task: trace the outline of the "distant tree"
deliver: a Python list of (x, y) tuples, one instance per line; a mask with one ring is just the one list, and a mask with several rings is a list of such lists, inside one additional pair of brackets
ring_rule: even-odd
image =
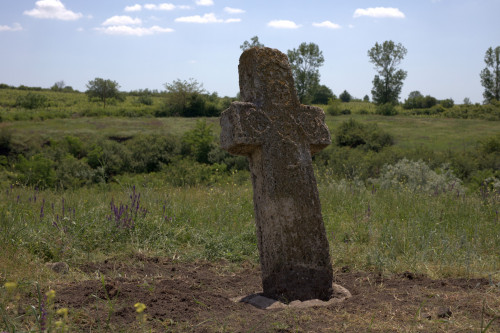
[(347, 103), (351, 101), (352, 97), (345, 89), (339, 96), (339, 99), (343, 102)]
[(471, 98), (465, 97), (463, 101), (463, 104), (466, 105), (471, 105), (472, 103), (470, 99)]
[(366, 94), (363, 98), (364, 103), (365, 102), (369, 102), (370, 100), (369, 96), (367, 95)]
[(454, 105), (454, 100), (450, 98), (449, 98), (447, 99), (446, 99), (439, 101), (439, 105), (440, 103), (442, 107), (447, 108), (452, 108)]
[(90, 81), (86, 85), (87, 89), (86, 93), (90, 101), (91, 100), (96, 99), (102, 102), (105, 109), (107, 103), (110, 99), (119, 100), (123, 100), (123, 98), (120, 94), (119, 89), (119, 84), (115, 81), (109, 80), (105, 80), (101, 78), (96, 78)]
[(336, 98), (335, 96), (330, 88), (324, 85), (319, 85), (315, 90), (313, 96), (313, 98), (311, 102), (313, 104), (319, 104), (326, 105), (330, 99), (332, 99)]
[(172, 116), (201, 116), (204, 109), (204, 100), (201, 95), (205, 92), (203, 85), (191, 77), (188, 81), (179, 79), (175, 80), (171, 83), (165, 83), (165, 87), (167, 91), (166, 103), (167, 115)]
[(244, 42), (240, 47), (241, 50), (244, 51), (251, 48), (256, 47), (264, 47), (264, 44), (260, 43), (258, 37), (259, 36), (255, 36), (250, 39), (251, 41), (251, 43), (247, 41), (244, 41)]
[(429, 95), (424, 96), (420, 91), (412, 91), (404, 102), (403, 104), (403, 108), (408, 109), (423, 109), (430, 108), (437, 104), (438, 102), (436, 98)]
[(406, 48), (400, 43), (396, 44), (392, 41), (385, 41), (381, 44), (377, 43), (367, 52), (371, 62), (375, 65), (375, 69), (379, 74), (374, 76), (372, 93), (373, 101), (378, 105), (389, 103), (397, 104), (403, 83), (407, 76), (407, 72), (397, 68), (407, 53)]
[(317, 44), (313, 43), (306, 44), (305, 42), (299, 45), (298, 49), (288, 50), (287, 54), (292, 70), (298, 97), (302, 103), (310, 102), (313, 97), (315, 89), (319, 86), (319, 82), (320, 78), (319, 69), (324, 63), (324, 57)]
[(500, 45), (494, 49), (491, 46), (486, 52), (484, 60), (487, 66), (481, 71), (480, 76), (482, 85), (485, 89), (483, 93), (484, 98), (486, 103), (490, 103), (494, 100), (499, 101), (500, 99)]
[(56, 91), (62, 91), (65, 87), (65, 83), (62, 79), (61, 81), (59, 81), (55, 83), (54, 84), (51, 88), (51, 90)]

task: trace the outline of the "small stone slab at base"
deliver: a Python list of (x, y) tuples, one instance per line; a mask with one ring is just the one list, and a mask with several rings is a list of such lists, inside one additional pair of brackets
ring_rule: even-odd
[(317, 306), (327, 306), (332, 304), (339, 303), (351, 297), (351, 293), (343, 287), (337, 284), (331, 284), (334, 292), (334, 297), (327, 301), (322, 301), (318, 299), (303, 301), (297, 300), (287, 304), (281, 302), (261, 295), (262, 294), (255, 294), (233, 298), (231, 300), (238, 303), (239, 302), (246, 303), (254, 306), (260, 309), (269, 310), (274, 309), (297, 308), (305, 308)]

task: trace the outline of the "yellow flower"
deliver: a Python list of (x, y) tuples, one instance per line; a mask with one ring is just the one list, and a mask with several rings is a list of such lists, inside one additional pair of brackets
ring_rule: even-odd
[(15, 282), (6, 282), (4, 285), (5, 289), (9, 292), (10, 292), (14, 291), (17, 287), (17, 283)]
[(49, 290), (46, 294), (48, 302), (49, 301), (50, 301), (54, 299), (55, 297), (56, 292), (53, 290)]
[(56, 327), (58, 327), (58, 328), (62, 326), (63, 325), (63, 321), (60, 320), (55, 322)]
[(59, 309), (55, 312), (59, 315), (62, 315), (66, 317), (68, 314), (68, 309), (66, 308), (61, 308)]
[(136, 312), (138, 313), (142, 313), (146, 308), (146, 305), (142, 303), (137, 303), (133, 306), (136, 308)]

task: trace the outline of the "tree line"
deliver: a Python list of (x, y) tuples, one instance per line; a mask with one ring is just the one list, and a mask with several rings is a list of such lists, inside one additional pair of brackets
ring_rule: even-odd
[[(217, 116), (238, 97), (219, 97), (216, 92), (210, 93), (203, 88), (203, 84), (191, 78), (187, 80), (177, 79), (164, 85), (166, 91), (144, 89), (127, 92), (120, 91), (120, 85), (116, 81), (97, 77), (86, 84), (88, 100), (102, 103), (102, 107), (124, 101), (127, 95), (136, 97), (137, 104), (153, 105), (153, 97), (163, 97), (163, 102), (153, 114), (160, 117), (171, 116), (194, 117)], [(404, 81), (409, 73), (399, 67), (407, 54), (407, 49), (400, 43), (389, 40), (382, 43), (376, 43), (367, 53), (369, 59), (377, 73), (373, 78), (371, 94), (378, 113), (388, 115), (395, 114), (394, 106), (400, 104), (399, 100)], [(324, 63), (325, 59), (318, 45), (304, 42), (296, 48), (286, 51), (291, 67), (298, 96), (302, 104), (335, 104), (335, 102), (349, 102), (355, 100), (345, 89), (337, 98), (330, 88), (320, 83), (319, 69)], [(484, 88), (483, 96), (485, 104), (497, 104), (500, 99), (500, 45), (494, 49), (490, 47), (486, 52), (484, 59), (486, 66), (480, 73), (481, 84)], [(445, 108), (453, 107), (454, 101), (450, 99), (439, 101), (430, 95), (424, 96), (418, 91), (412, 91), (402, 105), (403, 109), (429, 109), (439, 104)], [(28, 109), (43, 108), (49, 104), (46, 96), (29, 92), (26, 96), (20, 96), (15, 105)], [(49, 90), (58, 92), (78, 92), (62, 81), (58, 81)], [(244, 50), (254, 47), (264, 47), (256, 35), (239, 47)], [(42, 91), (40, 87), (27, 87), (23, 85), (15, 89), (21, 90)], [(0, 84), (0, 89), (15, 88), (4, 84)], [(364, 95), (363, 101), (370, 102), (370, 96)], [(466, 97), (463, 105), (470, 105), (470, 100)]]
[[(399, 66), (407, 54), (407, 49), (400, 43), (395, 43), (391, 40), (381, 43), (377, 42), (367, 53), (369, 60), (374, 66), (377, 73), (372, 81), (373, 85), (371, 92), (373, 102), (377, 105), (383, 105), (387, 106), (399, 104), (399, 98), (404, 82), (408, 75), (407, 71), (399, 68)], [(324, 64), (324, 58), (322, 52), (315, 43), (301, 43), (297, 49), (288, 50), (287, 53), (292, 70), (298, 95), (302, 103), (323, 104), (318, 102), (336, 97), (328, 87), (320, 84), (319, 68)], [(500, 45), (494, 49), (490, 47), (486, 52), (484, 60), (486, 67), (480, 73), (481, 84), (484, 88), (483, 96), (485, 103), (491, 103), (495, 101), (500, 101)], [(245, 41), (240, 47), (242, 51), (254, 47), (265, 47), (259, 40), (257, 36), (253, 36), (250, 41)], [(417, 91), (411, 93), (404, 107), (410, 107), (417, 99), (419, 104), (421, 97), (416, 95), (421, 93)], [(353, 97), (345, 90), (339, 97), (344, 102), (349, 102)], [(369, 101), (367, 94), (362, 100)], [(432, 98), (426, 102), (433, 104)], [(416, 108), (424, 107), (420, 103)], [(444, 100), (449, 104), (454, 101)], [(466, 99), (463, 104), (468, 104)]]

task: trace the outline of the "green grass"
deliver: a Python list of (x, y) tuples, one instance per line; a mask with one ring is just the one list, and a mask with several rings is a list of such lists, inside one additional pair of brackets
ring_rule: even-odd
[[(30, 188), (4, 189), (0, 191), (0, 240), (4, 245), (42, 261), (65, 261), (73, 264), (119, 254), (125, 251), (142, 251), (188, 260), (203, 259), (207, 260), (256, 261), (258, 257), (253, 218), (252, 188), (248, 181), (240, 185), (236, 181), (238, 174), (210, 187), (199, 186), (182, 188), (163, 185), (161, 179), (169, 175), (157, 174), (124, 179), (117, 184), (63, 192), (44, 191), (38, 192)], [(374, 192), (359, 185), (322, 179), (319, 186), (324, 218), (334, 264), (339, 267), (347, 265), (360, 269), (374, 269), (393, 272), (410, 271), (425, 273), (435, 277), (449, 276), (486, 276), (493, 272), (500, 272), (500, 226), (498, 212), (500, 208), (498, 194), (484, 199), (474, 194), (457, 196), (454, 192), (437, 196), (401, 191), (381, 190)], [(137, 184), (136, 195), (140, 194), (139, 212), (117, 216), (111, 209), (111, 201), (116, 206), (131, 206), (132, 184)], [(9, 266), (0, 268), (0, 283), (21, 277), (12, 275)], [(134, 222), (127, 221), (127, 217), (132, 217)]]
[[(326, 122), (333, 134), (340, 123), (351, 118), (364, 123), (375, 123), (381, 128), (395, 136), (395, 146), (404, 149), (424, 147), (438, 151), (457, 151), (473, 148), (478, 141), (496, 134), (500, 131), (500, 126), (498, 122), (479, 120), (436, 118), (428, 118), (404, 116), (387, 117), (376, 115), (363, 115), (356, 114), (341, 116), (326, 116)], [(56, 138), (68, 135), (87, 137), (104, 136), (129, 137), (140, 133), (144, 134), (153, 133), (169, 133), (175, 135), (181, 135), (186, 131), (193, 129), (198, 118), (182, 118), (178, 117), (166, 118), (141, 118), (94, 117), (90, 118), (62, 119), (50, 119), (43, 121), (21, 121), (2, 123), (0, 128), (10, 130), (15, 137), (26, 138), (32, 136), (39, 136)], [(218, 118), (204, 118), (208, 123), (213, 125), (213, 129), (216, 136), (221, 132)]]

